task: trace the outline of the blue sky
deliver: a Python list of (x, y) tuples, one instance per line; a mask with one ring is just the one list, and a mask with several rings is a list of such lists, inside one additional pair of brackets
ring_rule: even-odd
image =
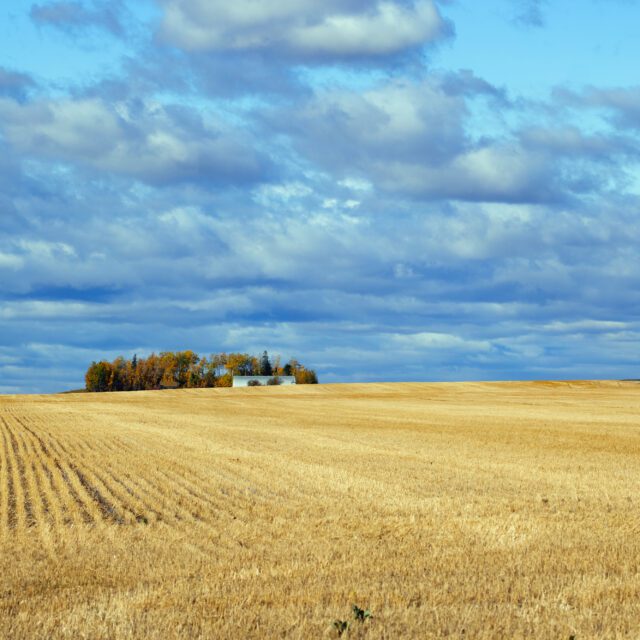
[(204, 354), (236, 350), (293, 356), (317, 370), (322, 381), (640, 378), (640, 81), (638, 77), (640, 4), (637, 0), (440, 0), (238, 0), (231, 4), (222, 0), (10, 0), (0, 16), (0, 392), (47, 392), (80, 387), (87, 365), (94, 359), (189, 348)]

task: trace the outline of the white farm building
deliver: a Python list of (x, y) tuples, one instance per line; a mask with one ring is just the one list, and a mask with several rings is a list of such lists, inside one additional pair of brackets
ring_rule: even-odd
[[(233, 375), (233, 387), (262, 386), (268, 386), (268, 382), (274, 379), (274, 376), (237, 376)], [(295, 376), (278, 376), (277, 378), (281, 386), (282, 385), (296, 385)], [(260, 384), (253, 383), (253, 385), (248, 384), (251, 381), (255, 381)]]

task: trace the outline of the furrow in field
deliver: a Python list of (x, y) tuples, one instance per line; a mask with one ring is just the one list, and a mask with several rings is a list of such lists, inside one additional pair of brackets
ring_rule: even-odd
[(82, 520), (86, 524), (93, 524), (101, 518), (102, 514), (101, 510), (95, 503), (91, 492), (86, 490), (79, 478), (74, 471), (75, 466), (67, 449), (61, 442), (50, 437), (47, 443), (40, 439), (42, 449), (51, 457), (54, 467), (61, 478), (68, 496), (78, 509)]
[(200, 507), (192, 501), (185, 503), (185, 495), (175, 491), (175, 485), (167, 482), (165, 478), (159, 475), (154, 476), (147, 473), (134, 475), (130, 472), (126, 472), (122, 470), (115, 470), (111, 472), (127, 479), (128, 484), (134, 486), (138, 492), (146, 496), (148, 500), (155, 501), (157, 517), (157, 521), (171, 530), (172, 538), (176, 541), (183, 539), (205, 556), (210, 556), (213, 547), (218, 551), (231, 548), (223, 535), (224, 527), (215, 527), (215, 523), (207, 519), (194, 517), (194, 511)]
[[(140, 493), (145, 493), (144, 485), (137, 483), (137, 492), (120, 479), (124, 476), (131, 478), (127, 470), (131, 469), (131, 454), (127, 453), (127, 459), (121, 462), (123, 451), (121, 447), (112, 445), (105, 440), (94, 440), (91, 445), (81, 441), (76, 444), (77, 454), (85, 463), (85, 467), (89, 467), (101, 478), (102, 488), (118, 498), (113, 502), (121, 505), (128, 510), (136, 521), (141, 522), (156, 520), (174, 519), (189, 521), (199, 518), (197, 505), (185, 504), (186, 500), (181, 497), (181, 493), (175, 491), (173, 485), (169, 485), (170, 492), (162, 494), (157, 488), (166, 485), (166, 481), (157, 476), (155, 469), (151, 475), (151, 480), (146, 482), (146, 500)], [(142, 510), (132, 505), (131, 500), (127, 501), (125, 494), (134, 498), (143, 508)], [(160, 500), (162, 504), (161, 511), (153, 506), (153, 500)], [(105, 470), (109, 470), (110, 483), (105, 477)], [(120, 493), (114, 485), (121, 486)]]
[(23, 428), (16, 429), (15, 437), (17, 441), (21, 459), (23, 463), (22, 466), (25, 483), (25, 493), (28, 493), (30, 500), (29, 504), (32, 518), (32, 526), (39, 524), (50, 523), (50, 511), (49, 502), (47, 498), (43, 493), (39, 480), (36, 463), (39, 462), (38, 455), (38, 451), (34, 448), (28, 432)]
[(19, 445), (20, 452), (25, 463), (25, 472), (34, 518), (34, 533), (39, 541), (40, 548), (52, 559), (57, 557), (54, 541), (58, 538), (57, 525), (60, 521), (56, 521), (54, 507), (55, 501), (50, 492), (46, 475), (43, 471), (44, 461), (41, 454), (41, 449), (29, 430), (23, 427), (16, 429), (15, 435)]
[[(72, 504), (71, 510), (75, 515), (82, 514), (82, 521), (99, 520), (118, 523), (131, 521), (146, 522), (161, 521), (177, 532), (184, 530), (185, 540), (189, 539), (189, 528), (197, 527), (203, 542), (201, 551), (211, 550), (211, 544), (222, 549), (225, 543), (220, 539), (222, 528), (215, 523), (237, 520), (236, 526), (250, 519), (249, 515), (254, 509), (255, 495), (243, 495), (251, 491), (256, 494), (255, 486), (239, 491), (233, 482), (243, 482), (243, 477), (221, 473), (204, 478), (170, 459), (166, 450), (156, 442), (148, 441), (144, 449), (151, 459), (149, 463), (140, 458), (140, 447), (132, 447), (126, 439), (111, 433), (96, 433), (86, 430), (71, 433), (62, 443), (51, 423), (34, 426), (33, 421), (23, 425), (37, 442), (45, 458), (51, 462), (54, 476), (63, 486)], [(96, 507), (99, 514), (87, 507), (89, 501)], [(48, 485), (52, 486), (52, 477), (47, 475)]]
[(65, 434), (65, 440), (62, 439), (51, 432), (51, 427), (43, 418), (33, 419), (31, 425), (27, 425), (20, 417), (16, 415), (15, 420), (31, 433), (40, 443), (44, 453), (52, 457), (57, 457), (63, 460), (73, 459), (75, 446), (73, 444), (73, 438), (77, 437), (75, 432)]
[(88, 476), (89, 472), (82, 470), (72, 462), (68, 461), (69, 466), (76, 476), (80, 484), (86, 493), (93, 501), (98, 508), (103, 519), (116, 524), (124, 524), (125, 520), (114, 504), (99, 489), (96, 485)]
[(192, 517), (201, 520), (206, 518), (205, 512), (214, 513), (218, 515), (224, 514), (224, 510), (213, 500), (209, 497), (203, 494), (195, 488), (179, 474), (168, 469), (161, 469), (160, 472), (165, 479), (160, 483), (167, 485), (173, 489), (175, 503), (185, 506), (188, 505), (188, 511)]
[[(219, 478), (229, 486), (220, 488), (224, 506), (217, 504), (216, 510), (229, 508), (236, 500), (240, 509), (247, 501), (268, 500), (279, 497), (289, 500), (294, 496), (303, 498), (315, 495), (315, 486), (301, 486), (299, 475), (289, 474), (292, 481), (287, 484), (286, 497), (274, 492), (265, 481), (265, 477), (269, 477), (273, 472), (272, 468), (268, 465), (261, 465), (258, 461), (258, 467), (250, 470), (243, 466), (240, 474), (235, 464), (224, 465), (221, 461), (216, 461), (216, 466), (211, 471), (212, 475), (205, 479), (182, 466), (178, 465), (160, 449), (155, 447), (159, 443), (154, 443), (154, 454), (163, 461), (161, 465), (164, 470), (170, 466), (176, 470), (179, 478), (189, 480), (187, 476), (192, 476), (189, 491), (195, 492), (201, 500), (203, 495), (199, 494), (197, 487), (210, 485)], [(140, 450), (140, 441), (132, 442), (128, 436), (119, 435), (110, 435), (108, 439), (101, 438), (102, 445), (116, 455), (121, 455), (127, 451), (136, 457)], [(243, 491), (238, 491), (239, 487), (243, 487)], [(193, 493), (186, 492), (193, 497)], [(212, 494), (208, 494), (210, 501)]]
[[(148, 499), (161, 502), (163, 513), (168, 514), (173, 511), (173, 516), (180, 520), (207, 520), (207, 511), (215, 512), (217, 516), (225, 512), (225, 508), (220, 502), (216, 502), (201, 492), (181, 474), (171, 470), (174, 463), (159, 456), (159, 460), (153, 467), (149, 466), (145, 469), (145, 473), (136, 474), (137, 480), (143, 480), (146, 487), (147, 499), (146, 504), (152, 508), (148, 503)], [(122, 450), (103, 441), (95, 445), (105, 447), (114, 453), (109, 457), (112, 468), (122, 455)], [(131, 454), (127, 454), (128, 463), (127, 468), (131, 469)], [(121, 478), (124, 470), (119, 470), (116, 476)], [(145, 489), (137, 482), (138, 491)], [(136, 465), (137, 469), (141, 469), (141, 460)], [(132, 474), (126, 473), (127, 476), (131, 482)], [(184, 468), (180, 468), (180, 472), (184, 472)], [(129, 486), (128, 491), (134, 492)]]
[(195, 500), (193, 494), (178, 482), (173, 474), (167, 472), (161, 462), (159, 468), (147, 468), (143, 471), (138, 465), (135, 475), (129, 470), (120, 469), (115, 472), (120, 477), (126, 477), (131, 485), (135, 486), (138, 493), (146, 494), (146, 502), (156, 503), (164, 516), (180, 520), (203, 520), (203, 505), (201, 501)]
[(138, 472), (134, 474), (130, 469), (125, 470), (118, 465), (114, 465), (112, 473), (127, 480), (126, 486), (132, 491), (152, 509), (158, 514), (158, 519), (167, 520), (189, 521), (193, 519), (192, 508), (187, 509), (183, 504), (181, 493), (177, 491), (173, 484), (167, 484), (162, 475), (157, 469), (145, 469), (144, 474), (138, 466)]
[[(200, 518), (210, 522), (224, 518), (247, 520), (257, 512), (263, 512), (275, 500), (290, 501), (293, 496), (300, 497), (314, 494), (311, 486), (300, 487), (300, 478), (290, 473), (292, 480), (285, 494), (265, 484), (265, 478), (272, 474), (268, 466), (256, 468), (256, 460), (250, 469), (242, 465), (239, 470), (235, 463), (216, 459), (214, 468), (209, 468), (205, 477), (176, 462), (173, 455), (168, 455), (163, 442), (154, 441), (143, 448), (160, 462), (152, 468), (154, 473), (161, 469), (161, 475), (154, 477), (149, 474), (150, 469), (143, 474), (149, 482), (147, 487), (169, 487), (168, 493), (157, 492), (156, 497), (160, 502), (159, 510), (166, 515), (173, 514), (182, 518), (195, 519)], [(124, 456), (128, 458), (139, 455), (141, 445), (134, 447), (126, 436), (109, 433), (107, 438), (101, 433), (90, 443), (109, 455), (103, 456), (111, 462)], [(73, 443), (66, 442), (66, 452), (68, 456), (83, 460), (83, 465), (93, 470), (93, 464), (84, 464), (88, 460), (87, 453), (94, 457), (96, 453), (87, 450), (86, 439)], [(127, 482), (128, 492), (134, 490), (131, 483)], [(130, 462), (125, 465), (125, 469), (131, 469)], [(147, 496), (147, 508), (152, 507)], [(123, 478), (118, 471), (116, 478)], [(110, 479), (104, 484), (113, 484)]]
[(55, 526), (56, 522), (55, 516), (50, 499), (47, 487), (47, 483), (42, 472), (42, 461), (31, 460), (31, 466), (32, 476), (34, 480), (34, 495), (38, 495), (39, 499), (37, 502), (41, 522), (46, 522), (51, 526)]
[[(149, 522), (151, 514), (160, 515), (151, 508), (142, 509), (131, 501), (130, 494), (125, 494), (124, 490), (119, 490), (117, 481), (110, 482), (101, 470), (105, 468), (105, 462), (109, 460), (110, 456), (104, 454), (107, 449), (102, 441), (96, 440), (89, 444), (81, 440), (73, 446), (66, 445), (58, 441), (54, 443), (50, 442), (48, 446), (43, 438), (39, 436), (39, 441), (42, 451), (48, 454), (50, 449), (64, 456), (73, 473), (82, 487), (97, 506), (103, 519), (118, 524), (123, 524), (128, 521)], [(71, 461), (78, 458), (83, 461), (82, 467)]]
[(25, 521), (28, 528), (37, 525), (35, 514), (36, 510), (34, 503), (36, 497), (34, 493), (29, 471), (30, 466), (27, 459), (27, 453), (24, 447), (24, 440), (20, 437), (19, 430), (10, 429), (10, 436), (12, 448), (14, 452), (23, 496), (23, 506), (25, 517)]
[[(60, 475), (65, 486), (66, 492), (70, 497), (77, 508), (82, 520), (86, 524), (92, 524), (95, 522), (95, 518), (91, 511), (89, 504), (84, 500), (83, 500), (79, 491), (72, 478), (61, 462), (58, 458), (54, 458), (53, 461), (55, 467)], [(72, 511), (71, 505), (67, 508)]]
[(0, 497), (0, 515), (2, 519), (0, 526), (4, 531), (15, 527), (16, 513), (16, 502), (15, 489), (13, 481), (13, 474), (12, 463), (9, 454), (9, 444), (4, 419), (0, 423), (0, 430), (2, 434), (2, 480), (0, 486), (2, 490)]
[(133, 502), (130, 495), (122, 489), (121, 485), (107, 474), (107, 469), (103, 466), (98, 470), (95, 466), (91, 466), (91, 474), (95, 481), (101, 486), (103, 494), (106, 498), (110, 498), (112, 503), (117, 506), (122, 515), (119, 524), (130, 523), (148, 523), (152, 515), (146, 509), (142, 509)]
[(30, 460), (31, 474), (34, 482), (33, 495), (38, 497), (34, 502), (39, 515), (39, 520), (47, 522), (53, 527), (64, 522), (59, 505), (58, 497), (50, 480), (51, 472), (46, 465), (51, 461), (43, 450), (33, 432), (23, 421), (20, 436), (24, 444), (25, 450)]
[[(173, 517), (179, 520), (207, 520), (207, 512), (215, 512), (217, 517), (224, 512), (222, 507), (200, 492), (180, 475), (171, 469), (172, 463), (161, 458), (152, 466), (138, 463), (135, 475), (131, 470), (131, 464), (127, 465), (127, 470), (120, 468), (115, 472), (119, 478), (126, 477), (128, 481), (128, 486), (134, 485), (138, 493), (143, 492), (146, 496), (146, 503), (156, 504), (161, 511), (168, 517)], [(112, 467), (121, 466), (118, 462), (118, 456), (112, 456)]]
[(139, 445), (137, 446), (133, 443), (131, 443), (128, 439), (116, 434), (112, 434), (106, 443), (111, 448), (120, 454), (125, 453), (136, 455), (139, 451)]
[[(230, 545), (224, 542), (221, 528), (217, 528), (201, 516), (202, 504), (183, 492), (177, 491), (174, 483), (167, 483), (165, 475), (157, 473), (157, 465), (150, 465), (141, 460), (137, 460), (133, 471), (131, 456), (124, 459), (114, 454), (100, 468), (98, 475), (103, 478), (110, 478), (112, 482), (104, 481), (113, 488), (112, 483), (118, 485), (121, 494), (125, 493), (144, 507), (146, 516), (136, 521), (152, 524), (156, 523), (170, 530), (174, 544), (179, 541), (204, 556), (209, 556), (213, 550), (228, 549)], [(136, 509), (134, 513), (141, 515), (141, 509)]]
[(47, 492), (50, 497), (50, 502), (56, 515), (56, 520), (66, 525), (70, 525), (74, 523), (92, 523), (93, 519), (76, 492), (67, 474), (56, 456), (58, 442), (51, 436), (45, 438), (16, 416), (16, 419), (26, 432), (32, 437), (42, 453), (40, 457), (42, 471), (47, 480), (46, 486), (48, 486)]
[[(107, 448), (102, 441), (95, 439), (90, 442), (80, 440), (76, 445), (77, 455), (83, 462), (83, 468), (81, 472), (85, 477), (86, 481), (92, 484), (93, 490), (98, 492), (98, 496), (105, 509), (107, 502), (111, 507), (110, 512), (112, 518), (115, 517), (118, 524), (129, 522), (132, 518), (141, 520), (145, 517), (131, 503), (130, 496), (126, 494), (118, 484), (106, 478), (111, 459)], [(129, 517), (126, 512), (130, 513)]]
[(81, 513), (72, 508), (71, 512), (69, 506), (73, 501), (72, 496), (68, 494), (68, 490), (61, 477), (56, 471), (53, 457), (46, 461), (42, 461), (41, 466), (42, 472), (46, 479), (46, 491), (49, 496), (56, 523), (61, 523), (65, 525), (71, 525), (76, 521), (82, 521)]
[(82, 459), (87, 462), (92, 474), (101, 484), (104, 489), (120, 507), (131, 514), (131, 519), (137, 522), (147, 522), (154, 520), (162, 519), (162, 513), (154, 508), (151, 504), (138, 494), (121, 479), (122, 470), (117, 473), (113, 471), (114, 464), (118, 457), (104, 441), (93, 441), (90, 446), (87, 442), (79, 443), (82, 453)]
[[(250, 513), (255, 511), (258, 506), (258, 502), (271, 503), (276, 495), (264, 485), (264, 476), (258, 481), (245, 477), (235, 469), (231, 470), (236, 463), (229, 463), (227, 467), (222, 459), (213, 459), (207, 467), (207, 475), (199, 473), (192, 468), (175, 460), (175, 451), (170, 454), (166, 451), (166, 442), (160, 442), (154, 456), (159, 460), (158, 470), (163, 476), (155, 482), (160, 486), (172, 486), (172, 495), (181, 500), (190, 500), (195, 508), (195, 513), (208, 520), (224, 518), (246, 520)], [(219, 470), (220, 465), (225, 466)]]
[(110, 477), (112, 482), (119, 486), (129, 497), (129, 504), (133, 506), (128, 507), (132, 513), (136, 513), (136, 520), (140, 521), (144, 519), (152, 519), (156, 521), (161, 521), (165, 519), (164, 514), (153, 506), (151, 502), (144, 498), (139, 489), (137, 492), (132, 488), (131, 483), (127, 484), (123, 479), (123, 475), (119, 475), (114, 471), (111, 465), (105, 470), (106, 474)]
[[(210, 474), (215, 477), (211, 480), (219, 479), (228, 485), (234, 487), (237, 492), (245, 496), (249, 495), (254, 499), (271, 502), (281, 496), (274, 489), (272, 480), (273, 468), (268, 466), (262, 467), (257, 463), (253, 462), (251, 468), (236, 464), (232, 464), (227, 461), (222, 461), (210, 470)], [(288, 482), (284, 480), (282, 474), (286, 473), (286, 469), (279, 469), (278, 478), (282, 484), (302, 495), (299, 478), (296, 478), (296, 482)]]
[(49, 445), (55, 452), (55, 454), (65, 461), (70, 460), (74, 458), (73, 452), (68, 444), (59, 439), (55, 438), (51, 435), (49, 435)]
[[(110, 449), (104, 441), (95, 441), (90, 444), (78, 442), (78, 448), (82, 450), (82, 458), (93, 461), (89, 466), (94, 477), (101, 482), (104, 491), (108, 492), (121, 507), (127, 509), (135, 521), (147, 523), (154, 520), (191, 522), (204, 520), (201, 500), (194, 500), (186, 491), (177, 491), (174, 483), (169, 484), (155, 473), (150, 474), (151, 468), (147, 468), (144, 474), (146, 482), (146, 499), (140, 496), (142, 484), (137, 482), (137, 492), (122, 480), (123, 476), (131, 479), (131, 475), (124, 470), (131, 469), (131, 456), (127, 455), (127, 460), (119, 463), (122, 453), (113, 452), (112, 455), (104, 455)], [(167, 487), (169, 491), (163, 494), (158, 491), (158, 487)], [(160, 499), (162, 506), (160, 511), (153, 506)], [(142, 460), (138, 460), (135, 466), (140, 470)], [(151, 482), (146, 478), (151, 474)]]
[(197, 490), (215, 487), (224, 496), (227, 504), (234, 503), (241, 508), (248, 502), (254, 503), (258, 501), (271, 502), (273, 498), (277, 496), (265, 479), (270, 477), (272, 472), (269, 468), (259, 469), (249, 469), (224, 460), (216, 460), (214, 464), (208, 466), (206, 476), (194, 470), (181, 467), (178, 472)]
[(0, 417), (6, 436), (5, 444), (10, 462), (13, 494), (15, 497), (12, 522), (11, 527), (21, 529), (32, 525), (33, 518), (29, 494), (26, 489), (25, 475), (24, 470), (24, 462), (19, 453), (17, 441), (8, 421)]
[[(45, 458), (52, 459), (53, 455), (50, 451), (51, 443), (57, 443), (56, 439), (44, 429), (40, 429), (38, 426), (27, 424), (26, 420), (14, 413), (12, 416), (15, 421), (29, 434), (38, 445)], [(44, 432), (49, 441), (49, 445), (43, 436), (38, 432), (39, 430)]]
[(217, 519), (223, 518), (244, 521), (246, 520), (249, 503), (244, 497), (239, 495), (231, 487), (204, 482), (195, 483), (184, 468), (175, 469), (169, 468), (159, 470), (166, 479), (163, 483), (178, 489), (181, 496), (193, 505), (194, 513), (198, 513), (201, 518), (209, 519), (209, 514)]
[(73, 451), (59, 440), (50, 439), (48, 447), (43, 442), (42, 445), (54, 455), (54, 464), (60, 473), (72, 498), (80, 510), (84, 522), (89, 524), (102, 520), (123, 523), (122, 517), (108, 499), (104, 497), (101, 493), (90, 481), (83, 470), (75, 464)]

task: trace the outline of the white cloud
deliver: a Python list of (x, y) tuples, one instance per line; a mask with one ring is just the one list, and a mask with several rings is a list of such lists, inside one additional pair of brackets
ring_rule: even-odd
[(454, 334), (429, 332), (420, 332), (412, 334), (395, 334), (391, 336), (392, 343), (402, 349), (440, 350), (457, 351), (483, 352), (490, 351), (492, 347), (491, 343), (488, 341), (468, 339)]
[(211, 124), (198, 115), (183, 108), (176, 109), (151, 102), (143, 106), (124, 103), (110, 103), (98, 98), (66, 98), (57, 100), (44, 100), (25, 105), (9, 99), (0, 100), (0, 131), (4, 130), (6, 140), (22, 153), (93, 167), (98, 170), (128, 176), (152, 183), (180, 181), (207, 180), (216, 183), (253, 181), (260, 178), (264, 170), (264, 161), (256, 151), (248, 135), (222, 121)]
[(397, 53), (432, 42), (444, 32), (444, 23), (432, 0), (417, 0), (410, 4), (393, 0), (370, 2), (351, 0), (326, 0), (322, 3), (311, 0), (268, 2), (261, 0), (241, 0), (231, 3), (220, 0), (163, 0), (165, 11), (162, 29), (165, 38), (187, 50), (271, 50), (279, 54), (326, 57), (377, 57)]
[(443, 164), (435, 164), (427, 157), (386, 163), (382, 159), (373, 166), (379, 176), (379, 185), (388, 190), (422, 196), (492, 202), (545, 201), (552, 187), (552, 178), (549, 168), (549, 158), (542, 154), (529, 152), (516, 145), (490, 145), (461, 152)]
[(566, 333), (584, 332), (619, 331), (630, 327), (629, 323), (622, 322), (611, 320), (599, 320), (585, 319), (571, 322), (555, 321), (547, 324), (543, 327), (550, 331)]
[(334, 174), (344, 187), (372, 184), (384, 191), (422, 198), (496, 202), (543, 202), (557, 196), (556, 187), (559, 180), (556, 160), (543, 149), (527, 147), (517, 141), (481, 140), (475, 143), (467, 132), (468, 109), (466, 99), (460, 92), (450, 93), (445, 87), (446, 83), (434, 79), (420, 82), (386, 81), (364, 92), (334, 89), (320, 91), (301, 105), (282, 115), (282, 127), (288, 127), (297, 149), (306, 157)]
[(17, 270), (21, 268), (24, 264), (24, 260), (22, 256), (17, 255), (8, 253), (0, 252), (0, 269), (4, 269)]
[(319, 24), (298, 26), (292, 29), (288, 39), (291, 45), (302, 52), (319, 53), (329, 53), (341, 56), (375, 56), (395, 53), (400, 50), (416, 46), (434, 40), (442, 29), (442, 22), (435, 6), (429, 1), (421, 0), (409, 9), (392, 2), (381, 2), (377, 4), (375, 12), (355, 15), (344, 14), (328, 15)]
[(0, 317), (6, 320), (29, 319), (75, 319), (91, 317), (95, 317), (98, 310), (95, 305), (77, 302), (47, 301), (32, 300), (28, 301), (6, 302), (0, 310)]

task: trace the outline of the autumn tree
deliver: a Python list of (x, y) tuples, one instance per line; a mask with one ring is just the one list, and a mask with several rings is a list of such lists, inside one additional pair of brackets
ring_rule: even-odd
[(197, 364), (199, 361), (199, 356), (190, 350), (180, 352), (176, 352), (174, 355), (175, 367), (175, 379), (179, 387), (197, 386), (197, 384), (189, 384), (190, 381), (197, 382), (199, 378)]
[(190, 350), (185, 351), (153, 353), (146, 358), (138, 358), (137, 353), (130, 361), (120, 356), (110, 363), (106, 361), (92, 362), (85, 375), (85, 383), (87, 391), (113, 391), (152, 390), (167, 386), (184, 388), (227, 387), (232, 386), (234, 375), (252, 376), (257, 375), (273, 376), (294, 375), (299, 384), (317, 383), (317, 377), (314, 371), (305, 368), (298, 361), (292, 360), (281, 368), (279, 357), (275, 359), (273, 367), (265, 350), (261, 358), (244, 353), (212, 354), (209, 359), (202, 357)]
[(233, 376), (231, 373), (227, 372), (216, 378), (215, 385), (217, 387), (232, 387), (233, 383)]
[(232, 375), (236, 375), (245, 376), (254, 375), (255, 358), (252, 357), (245, 353), (230, 353), (227, 357), (225, 365), (228, 372)]
[(111, 377), (111, 363), (104, 361), (96, 362), (94, 361), (88, 369), (85, 375), (85, 383), (87, 391), (98, 392), (108, 391), (109, 382)]
[(315, 371), (301, 367), (295, 372), (296, 384), (317, 384), (318, 380)]
[(208, 360), (204, 356), (199, 363), (199, 369), (201, 373), (201, 382), (200, 386), (207, 388), (215, 387), (216, 377), (216, 371), (215, 364), (212, 360)]
[(141, 380), (141, 388), (149, 390), (158, 389), (164, 374), (164, 370), (162, 366), (161, 358), (153, 352), (149, 357), (141, 361), (139, 365), (141, 372), (140, 376)]
[(111, 372), (109, 383), (109, 391), (122, 391), (126, 390), (126, 364), (123, 357), (119, 355), (113, 362), (111, 366)]
[(218, 354), (212, 354), (210, 357), (209, 362), (214, 372), (216, 377), (218, 377), (224, 374), (226, 370), (226, 366), (228, 357), (225, 352)]
[(285, 375), (290, 375), (294, 376), (297, 384), (317, 384), (318, 381), (316, 372), (303, 366), (300, 362), (292, 358), (284, 367)]

